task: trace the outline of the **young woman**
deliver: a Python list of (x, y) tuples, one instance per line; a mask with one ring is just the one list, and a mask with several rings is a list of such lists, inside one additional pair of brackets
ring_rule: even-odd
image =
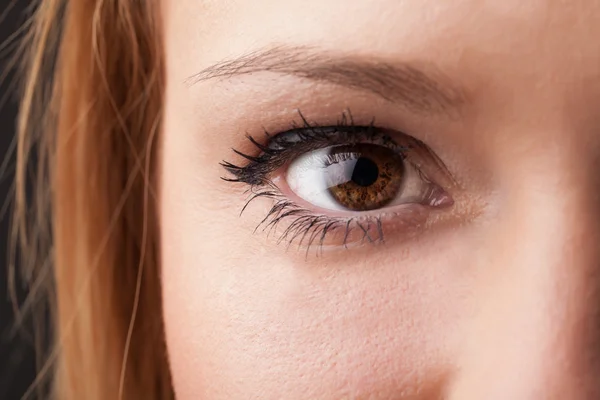
[[(38, 294), (48, 293), (54, 312), (54, 345), (40, 376), (53, 376), (56, 399), (173, 399), (444, 399), (475, 400), (600, 399), (600, 53), (600, 0), (410, 1), (384, 0), (156, 0), (41, 0), (32, 23), (28, 80), (24, 93), (20, 131), (17, 224), (23, 244), (23, 262)], [(36, 154), (38, 182), (33, 204), (26, 192), (27, 156)]]

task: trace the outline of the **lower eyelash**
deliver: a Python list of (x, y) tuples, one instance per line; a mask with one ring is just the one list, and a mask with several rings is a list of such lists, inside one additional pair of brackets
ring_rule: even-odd
[(326, 238), (333, 233), (343, 234), (341, 245), (348, 249), (349, 239), (356, 231), (361, 238), (352, 241), (365, 242), (375, 244), (384, 242), (384, 234), (381, 216), (353, 217), (333, 217), (315, 214), (311, 211), (302, 207), (283, 196), (275, 184), (271, 183), (263, 187), (250, 189), (252, 193), (241, 211), (242, 214), (253, 200), (261, 198), (266, 198), (276, 201), (263, 219), (256, 227), (254, 233), (260, 229), (270, 235), (277, 230), (278, 225), (284, 220), (293, 219), (286, 227), (277, 240), (278, 245), (287, 240), (288, 248), (297, 240), (298, 250), (305, 244), (307, 257), (310, 250), (314, 245), (318, 246), (317, 254), (323, 251)]

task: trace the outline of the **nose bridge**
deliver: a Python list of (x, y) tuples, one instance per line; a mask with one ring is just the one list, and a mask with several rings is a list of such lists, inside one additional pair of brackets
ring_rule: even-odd
[(450, 398), (455, 399), (600, 399), (600, 276), (598, 258), (600, 244), (599, 203), (596, 194), (599, 185), (592, 172), (572, 167), (558, 168), (553, 176), (528, 176), (526, 172), (515, 177), (507, 190), (509, 194), (500, 209), (498, 222), (484, 247), (486, 251), (478, 291), (478, 303), (473, 311), (474, 316), (465, 343), (464, 356)]

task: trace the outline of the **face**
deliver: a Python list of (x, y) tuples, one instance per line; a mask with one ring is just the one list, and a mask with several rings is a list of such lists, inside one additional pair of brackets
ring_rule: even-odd
[(172, 0), (163, 2), (167, 84), (160, 171), (163, 296), (167, 343), (177, 399), (454, 399), (467, 400), (594, 399), (600, 397), (600, 112), (600, 0), (413, 1), (381, 0), (242, 0), (220, 1)]

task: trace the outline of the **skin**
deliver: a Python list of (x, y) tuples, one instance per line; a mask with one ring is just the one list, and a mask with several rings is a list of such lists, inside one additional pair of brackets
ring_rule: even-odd
[[(226, 1), (169, 0), (163, 4), (167, 83), (160, 172), (164, 319), (174, 386), (178, 399), (449, 399), (472, 400), (600, 399), (600, 223), (600, 112), (600, 0), (412, 1), (384, 0), (248, 0)], [(256, 151), (243, 136), (247, 133), (262, 139), (263, 127), (275, 135), (299, 120), (297, 109), (323, 125), (334, 123), (347, 108), (360, 123), (375, 120), (389, 128), (405, 132), (426, 143), (445, 164), (457, 181), (455, 186), (440, 183), (452, 197), (455, 205), (438, 211), (417, 228), (393, 219), (384, 224), (386, 244), (352, 246), (347, 250), (333, 246), (320, 256), (277, 243), (277, 236), (252, 231), (268, 211), (271, 199), (259, 200), (239, 216), (245, 202), (244, 185), (225, 182), (221, 160), (242, 164), (231, 148), (251, 154)], [(460, 108), (445, 116), (417, 112), (367, 91), (270, 72), (262, 72), (189, 84), (188, 78), (214, 64), (272, 46), (311, 46), (320, 52), (397, 64), (410, 63), (438, 71), (443, 81), (465, 93)]]

